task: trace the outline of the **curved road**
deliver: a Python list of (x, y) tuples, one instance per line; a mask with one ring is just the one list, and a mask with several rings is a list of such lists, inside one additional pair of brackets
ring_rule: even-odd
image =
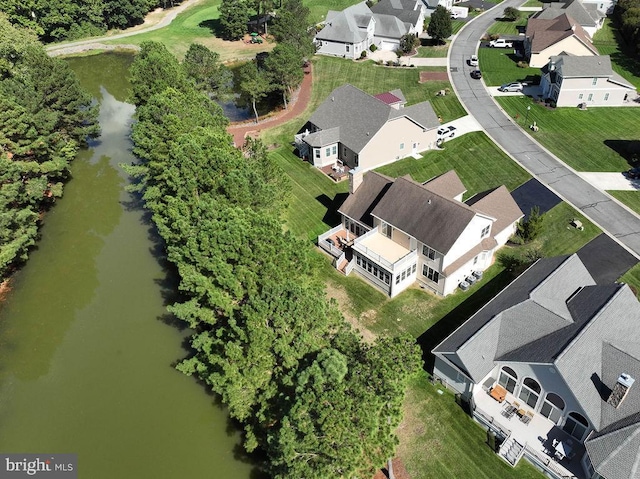
[(582, 179), (571, 169), (514, 124), (488, 93), (483, 82), (471, 79), (469, 73), (471, 68), (467, 66), (466, 60), (477, 51), (479, 41), (496, 18), (502, 16), (502, 12), (507, 6), (518, 7), (522, 4), (522, 0), (506, 0), (470, 22), (461, 30), (452, 43), (449, 54), (451, 82), (461, 102), (470, 114), (474, 116), (492, 140), (541, 182), (580, 211), (587, 217), (636, 256), (640, 259), (640, 217)]

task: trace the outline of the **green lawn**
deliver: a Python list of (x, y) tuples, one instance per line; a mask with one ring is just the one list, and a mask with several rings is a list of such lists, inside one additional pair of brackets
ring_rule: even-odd
[(543, 3), (541, 1), (537, 0), (529, 0), (523, 5), (521, 6), (526, 7), (543, 7)]
[(636, 87), (640, 89), (640, 59), (630, 54), (626, 54), (627, 47), (624, 41), (612, 25), (611, 20), (607, 18), (602, 28), (594, 35), (594, 43), (601, 55), (610, 55), (613, 69)]
[(318, 23), (324, 20), (328, 11), (329, 10), (340, 11), (359, 2), (358, 0), (303, 0), (303, 4), (310, 9), (310, 20), (314, 23)]
[(421, 58), (438, 58), (447, 57), (450, 42), (448, 40), (445, 44), (441, 45), (429, 45), (425, 44), (422, 46), (418, 47), (416, 57)]
[(518, 67), (517, 62), (525, 59), (515, 56), (513, 49), (491, 48), (480, 48), (478, 51), (479, 63), (485, 83), (489, 86), (498, 86), (502, 84), (517, 81), (525, 81), (534, 83), (538, 83), (540, 79), (540, 68), (524, 68)]
[(405, 417), (399, 431), (401, 442), (399, 452), (412, 479), (472, 478), (477, 479), (540, 479), (545, 477), (525, 460), (521, 460), (517, 467), (513, 468), (496, 456), (486, 444), (486, 432), (463, 411), (454, 401), (453, 395), (441, 386), (433, 386), (424, 375), (411, 381), (405, 402)]
[(491, 34), (512, 35), (518, 35), (526, 27), (528, 16), (531, 12), (520, 12), (520, 18), (515, 21), (506, 21), (501, 20), (497, 21), (488, 29), (487, 33)]
[(536, 121), (540, 129), (535, 135), (536, 139), (571, 167), (579, 171), (623, 171), (628, 169), (631, 152), (637, 143), (640, 130), (640, 110), (629, 108), (599, 107), (581, 111), (576, 108), (562, 108), (550, 109), (534, 102), (529, 98), (521, 96), (497, 97), (498, 104), (513, 118), (517, 118), (518, 123), (522, 125), (528, 106), (532, 106), (528, 118), (528, 123)]
[(640, 263), (638, 263), (626, 273), (622, 276), (621, 281), (628, 284), (636, 294), (636, 296), (640, 298)]

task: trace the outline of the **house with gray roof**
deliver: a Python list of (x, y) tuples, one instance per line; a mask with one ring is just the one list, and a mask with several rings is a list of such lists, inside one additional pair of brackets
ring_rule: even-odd
[(579, 0), (570, 0), (567, 2), (553, 2), (546, 4), (544, 8), (540, 11), (535, 13), (531, 18), (544, 19), (554, 19), (565, 13), (578, 23), (583, 28), (590, 38), (602, 27), (606, 14), (598, 10), (598, 3), (584, 3)]
[(422, 0), (383, 0), (371, 8), (364, 2), (353, 5), (341, 11), (329, 11), (321, 31), (315, 35), (316, 53), (354, 59), (360, 58), (363, 51), (367, 51), (374, 44), (378, 49), (393, 51), (398, 50), (401, 37), (409, 33), (419, 35), (423, 30), (426, 7)]
[(640, 376), (640, 305), (631, 289), (625, 284), (597, 284), (577, 255), (540, 259), (434, 348), (434, 377), (463, 396), (471, 405), (474, 417), (504, 440), (499, 452), (513, 466), (523, 456), (555, 477), (623, 479), (640, 477), (640, 384), (633, 385)]
[(364, 173), (357, 170), (350, 170), (350, 194), (338, 211), (342, 219), (342, 224), (319, 237), (318, 244), (335, 258), (334, 265), (346, 274), (354, 272), (392, 298), (416, 282), (442, 297), (451, 293), (466, 279), (473, 283), (482, 276), (481, 272), (491, 265), (495, 253), (516, 230), (516, 226), (523, 214), (504, 185), (463, 202), (462, 198), (466, 189), (453, 169), (422, 184), (407, 176), (394, 179), (371, 171)]
[(331, 166), (345, 170), (359, 167), (363, 172), (436, 147), (437, 131), (440, 123), (429, 102), (425, 101), (405, 108), (406, 101), (400, 89), (374, 96), (370, 95), (351, 85), (346, 84), (334, 90), (312, 115), (295, 137), (295, 142), (300, 156), (319, 168)]
[(559, 15), (552, 18), (544, 18), (534, 15), (528, 19), (524, 40), (525, 54), (531, 67), (537, 67), (541, 68), (549, 62), (550, 57), (565, 53), (580, 56), (598, 55), (598, 51), (592, 42), (588, 34), (580, 24), (564, 11)]
[(595, 106), (620, 106), (633, 99), (637, 96), (635, 87), (612, 69), (609, 55), (589, 56), (578, 56), (565, 54), (551, 57), (548, 64), (542, 68), (541, 83), (541, 89), (543, 97), (553, 100), (558, 107), (583, 105), (588, 107)]

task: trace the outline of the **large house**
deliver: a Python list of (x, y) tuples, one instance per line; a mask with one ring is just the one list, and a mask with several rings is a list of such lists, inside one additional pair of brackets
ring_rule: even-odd
[(534, 14), (530, 18), (552, 20), (564, 14), (566, 14), (584, 29), (590, 38), (602, 27), (606, 14), (598, 10), (598, 3), (584, 3), (579, 0), (570, 0), (567, 2), (553, 2), (545, 5), (544, 9)]
[(583, 105), (590, 106), (620, 106), (631, 97), (636, 98), (636, 88), (618, 74), (612, 70), (610, 58), (608, 55), (596, 56), (584, 56), (560, 55), (551, 57), (548, 64), (542, 69), (541, 88), (543, 97), (553, 100), (558, 107)]
[(423, 102), (405, 108), (406, 101), (400, 89), (372, 96), (349, 84), (346, 84), (334, 90), (313, 114), (295, 137), (295, 142), (300, 156), (319, 168), (331, 165), (344, 170), (360, 168), (363, 172), (436, 147), (438, 129), (440, 123), (429, 102)]
[(346, 274), (354, 271), (372, 285), (392, 297), (403, 291), (416, 282), (439, 295), (447, 295), (455, 291), (463, 282), (474, 283), (491, 264), (495, 253), (516, 230), (516, 225), (524, 215), (504, 186), (461, 202), (466, 189), (453, 169), (423, 184), (408, 177), (393, 179), (372, 171), (365, 172), (350, 170), (350, 194), (339, 209), (342, 220), (340, 225), (320, 236), (318, 245), (333, 256), (335, 267)]
[(638, 478), (640, 474), (640, 386), (633, 383), (640, 378), (640, 305), (631, 289), (625, 284), (597, 284), (577, 255), (540, 259), (435, 348), (434, 377), (456, 391), (470, 403), (475, 418), (504, 440), (499, 450), (500, 455), (514, 465), (523, 456), (556, 477), (623, 479)]
[(555, 56), (565, 53), (581, 56), (598, 55), (598, 51), (592, 43), (587, 33), (582, 26), (565, 12), (556, 17), (549, 19), (532, 17), (528, 19), (525, 36), (525, 54), (531, 67), (543, 67), (548, 63), (551, 56)]
[(401, 38), (407, 34), (419, 35), (423, 30), (423, 23), (427, 9), (421, 0), (383, 0), (370, 9), (364, 1), (340, 11), (329, 11), (323, 28), (315, 35), (316, 53), (354, 59), (360, 58), (363, 51), (367, 51), (374, 44), (378, 49), (396, 51), (399, 47)]

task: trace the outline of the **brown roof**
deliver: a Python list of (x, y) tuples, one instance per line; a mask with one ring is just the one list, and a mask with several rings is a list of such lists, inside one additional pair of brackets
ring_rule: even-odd
[(387, 192), (374, 208), (371, 214), (412, 236), (439, 252), (443, 254), (447, 253), (475, 215), (475, 211), (463, 203), (450, 199), (431, 191), (421, 184), (407, 178), (398, 178), (389, 188)]
[(582, 43), (595, 54), (599, 54), (597, 50), (590, 41), (589, 36), (583, 28), (571, 17), (565, 13), (555, 18), (551, 19), (536, 18), (535, 15), (527, 21), (526, 36), (530, 41), (532, 53), (538, 53), (566, 38), (573, 36)]
[(510, 225), (524, 216), (524, 214), (519, 207), (505, 186), (503, 185), (484, 195), (478, 195), (465, 202), (470, 206), (477, 211), (492, 217), (497, 218), (492, 227), (492, 237), (501, 232)]
[(394, 181), (392, 178), (373, 171), (364, 173), (362, 182), (355, 192), (347, 197), (347, 198), (339, 209), (338, 212), (352, 219), (369, 226), (373, 226), (372, 219), (370, 213), (384, 195)]
[(467, 190), (454, 170), (451, 170), (424, 183), (425, 188), (431, 191), (446, 197), (452, 199), (461, 194), (465, 193)]

